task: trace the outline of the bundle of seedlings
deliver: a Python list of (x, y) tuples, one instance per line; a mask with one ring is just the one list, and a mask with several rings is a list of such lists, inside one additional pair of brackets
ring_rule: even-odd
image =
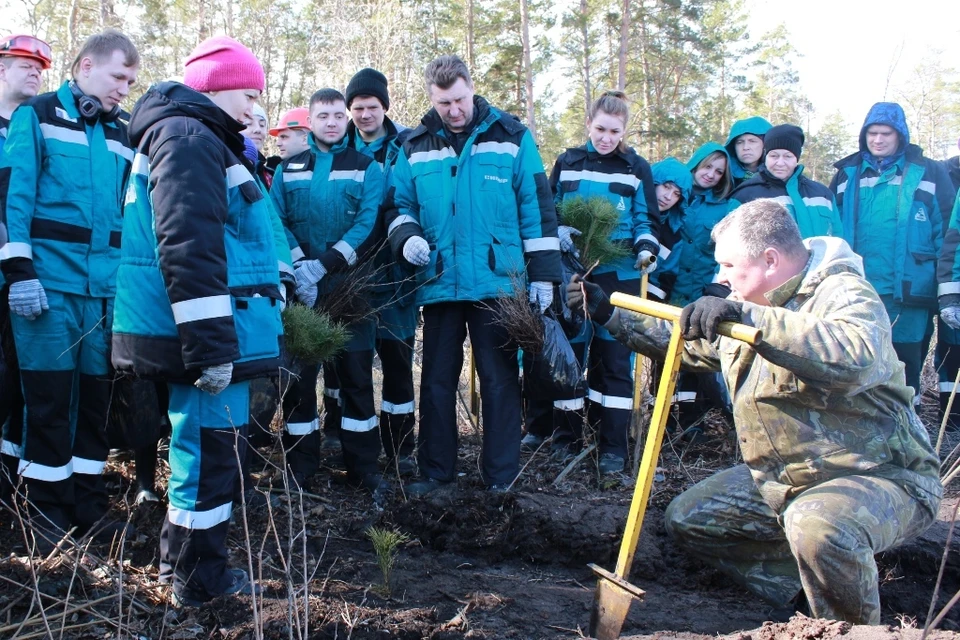
[(301, 304), (289, 304), (282, 313), (285, 344), (288, 354), (303, 364), (320, 364), (331, 359), (344, 349), (350, 338), (349, 332), (343, 324), (335, 321), (327, 314), (321, 311), (309, 308)]
[(516, 274), (512, 278), (512, 293), (501, 293), (496, 299), (496, 303), (491, 309), (493, 313), (495, 323), (504, 328), (511, 338), (525, 353), (538, 354), (544, 349), (544, 327), (543, 316), (537, 304), (531, 300), (523, 279), (520, 275)]
[(350, 269), (343, 273), (329, 274), (318, 284), (321, 291), (315, 308), (335, 322), (346, 326), (371, 317), (379, 311), (377, 302), (382, 296), (380, 290), (387, 275), (388, 265), (377, 265), (375, 258), (376, 252), (370, 251)]
[(619, 224), (620, 214), (610, 201), (598, 195), (587, 199), (580, 197), (566, 199), (561, 203), (559, 214), (561, 224), (575, 228), (582, 233), (578, 236), (574, 236), (573, 241), (580, 254), (580, 261), (584, 266), (598, 262), (601, 266), (632, 255), (632, 250), (627, 244), (611, 241), (610, 236)]

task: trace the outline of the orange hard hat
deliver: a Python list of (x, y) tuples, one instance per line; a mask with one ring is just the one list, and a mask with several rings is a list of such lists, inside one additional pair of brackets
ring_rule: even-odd
[(31, 58), (41, 63), (43, 69), (50, 68), (52, 60), (52, 54), (50, 45), (44, 41), (33, 36), (20, 34), (22, 35), (12, 35), (0, 40), (0, 56), (11, 56)]
[(274, 137), (278, 136), (280, 132), (286, 129), (309, 129), (309, 109), (302, 107), (298, 107), (289, 110), (282, 115), (276, 127), (269, 129), (269, 134)]

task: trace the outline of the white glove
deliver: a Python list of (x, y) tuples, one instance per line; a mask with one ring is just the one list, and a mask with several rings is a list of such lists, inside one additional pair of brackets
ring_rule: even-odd
[(553, 299), (553, 283), (538, 281), (536, 282), (531, 282), (529, 289), (529, 296), (531, 301), (539, 303), (541, 313), (543, 313), (551, 306)]
[(639, 252), (635, 268), (643, 275), (651, 273), (656, 269), (657, 265), (656, 257), (649, 251), (643, 250)]
[(402, 250), (403, 257), (411, 264), (415, 266), (424, 266), (428, 264), (430, 260), (430, 252), (429, 245), (425, 239), (419, 236), (411, 236), (405, 243)]
[(200, 378), (194, 383), (197, 388), (212, 395), (217, 395), (225, 389), (231, 382), (233, 367), (233, 363), (226, 363), (209, 367), (203, 369)]
[(14, 283), (10, 285), (8, 298), (11, 311), (30, 320), (37, 318), (43, 311), (49, 309), (47, 298), (45, 291), (38, 279), (32, 279)]
[(302, 298), (306, 290), (310, 288), (316, 289), (316, 285), (327, 273), (326, 269), (319, 260), (302, 260), (295, 265), (296, 295)]
[(317, 302), (318, 294), (318, 288), (316, 284), (308, 287), (302, 291), (298, 290), (296, 297), (303, 304), (309, 308), (313, 308)]
[(581, 231), (573, 227), (560, 225), (558, 228), (558, 233), (561, 251), (570, 253), (579, 258), (579, 251), (577, 250), (573, 241), (573, 236), (582, 236)]
[(947, 306), (940, 311), (941, 319), (951, 328), (955, 330), (960, 330), (960, 306)]

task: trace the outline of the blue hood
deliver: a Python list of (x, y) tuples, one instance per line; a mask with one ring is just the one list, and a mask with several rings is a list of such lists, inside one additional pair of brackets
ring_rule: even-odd
[(676, 185), (681, 190), (681, 202), (685, 202), (689, 199), (693, 184), (690, 170), (680, 161), (673, 157), (669, 157), (652, 165), (652, 172), (654, 185), (658, 185), (670, 182)]
[(859, 135), (859, 147), (864, 159), (876, 165), (877, 159), (870, 154), (866, 144), (866, 132), (869, 126), (877, 124), (889, 126), (899, 133), (899, 144), (897, 152), (893, 157), (885, 158), (885, 162), (879, 164), (887, 165), (896, 161), (909, 145), (910, 139), (904, 111), (899, 104), (890, 102), (879, 102), (872, 106), (865, 119)]
[(765, 135), (772, 127), (771, 123), (761, 116), (754, 116), (749, 118), (736, 121), (733, 125), (724, 146), (728, 152), (731, 175), (738, 180), (744, 178), (745, 174), (745, 170), (737, 158), (735, 147), (735, 142), (738, 137), (745, 134), (752, 134), (762, 139)]

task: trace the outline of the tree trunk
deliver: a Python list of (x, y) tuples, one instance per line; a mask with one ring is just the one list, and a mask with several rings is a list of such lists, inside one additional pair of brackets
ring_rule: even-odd
[(589, 26), (589, 17), (587, 0), (580, 0), (580, 9), (581, 33), (583, 41), (583, 59), (582, 70), (585, 106), (584, 113), (588, 113), (592, 104), (591, 69), (591, 57), (592, 53), (590, 45)]
[(618, 90), (625, 91), (627, 70), (627, 55), (629, 40), (631, 16), (630, 13), (630, 0), (623, 0), (622, 7), (622, 13), (620, 35), (620, 45), (618, 55)]
[(475, 35), (474, 31), (475, 27), (474, 18), (474, 0), (466, 0), (467, 6), (467, 39), (466, 46), (468, 67), (473, 73), (475, 70), (475, 58), (474, 43)]
[(529, 11), (528, 0), (521, 0), (521, 15), (522, 37), (523, 61), (525, 84), (525, 93), (527, 116), (527, 126), (536, 141), (538, 138), (537, 133), (534, 98), (532, 61), (530, 35), (529, 30)]

